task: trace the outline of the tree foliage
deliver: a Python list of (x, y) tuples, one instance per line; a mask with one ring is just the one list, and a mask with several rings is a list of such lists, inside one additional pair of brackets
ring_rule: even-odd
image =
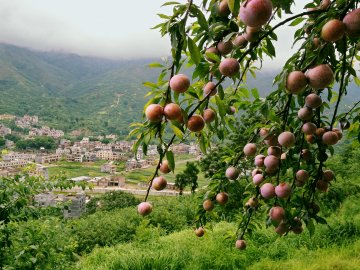
[(184, 171), (176, 175), (175, 184), (175, 185), (180, 191), (180, 195), (182, 195), (183, 191), (186, 186), (190, 186), (191, 192), (195, 193), (196, 188), (198, 187), (198, 182), (197, 184), (199, 170), (194, 162), (187, 162)]
[[(272, 1), (272, 13), (268, 21), (259, 25), (252, 25), (241, 11), (256, 0), (200, 1), (189, 1), (185, 3), (167, 1), (164, 5), (173, 7), (171, 15), (159, 14), (163, 22), (155, 26), (162, 36), (169, 35), (171, 43), (171, 59), (164, 63), (153, 63), (149, 66), (161, 69), (157, 82), (146, 82), (149, 99), (144, 108), (152, 104), (158, 104), (163, 107), (170, 103), (180, 105), (182, 115), (174, 119), (166, 114), (155, 117), (145, 110), (146, 122), (135, 124), (130, 136), (137, 136), (134, 151), (141, 147), (146, 155), (148, 144), (156, 138), (158, 142), (159, 162), (153, 176), (149, 181), (149, 191), (153, 180), (158, 174), (162, 159), (170, 153), (170, 146), (190, 137), (196, 140), (204, 154), (214, 154), (202, 166), (209, 169), (206, 175), (211, 180), (203, 200), (222, 205), (217, 195), (221, 192), (226, 192), (242, 202), (242, 206), (236, 209), (239, 223), (236, 238), (241, 239), (255, 230), (266, 215), (266, 225), (274, 227), (277, 233), (286, 234), (290, 231), (302, 233), (304, 222), (310, 234), (314, 233), (316, 223), (325, 224), (326, 220), (319, 215), (318, 203), (332, 187), (333, 176), (327, 161), (328, 157), (334, 154), (334, 144), (342, 139), (344, 130), (348, 130), (346, 139), (351, 141), (360, 139), (358, 100), (348, 109), (341, 103), (351, 81), (360, 84), (357, 75), (359, 56), (359, 32), (353, 33), (346, 17), (351, 12), (358, 12), (358, 2), (342, 0), (332, 1), (309, 1), (304, 7), (304, 11), (295, 15), (291, 14), (295, 4), (304, 5), (301, 1)], [(265, 97), (261, 97), (258, 89), (247, 89), (246, 80), (248, 75), (255, 76), (262, 64), (276, 57), (277, 32), (286, 25), (293, 27), (293, 40), (298, 49), (288, 58), (281, 71), (274, 79), (274, 90)], [(190, 87), (184, 89), (171, 85), (187, 67), (192, 67)], [(196, 216), (197, 226), (205, 226), (208, 214), (201, 206)], [(275, 205), (285, 210), (283, 216), (277, 220), (269, 218), (269, 211)], [(262, 174), (253, 179), (254, 160), (255, 153), (260, 160), (266, 157), (272, 162), (255, 161), (260, 168), (254, 174)], [(329, 37), (327, 30), (334, 19), (342, 31), (329, 32), (337, 37)], [(215, 113), (214, 119), (204, 122), (208, 108)], [(203, 88), (212, 81), (217, 89), (206, 93)], [(234, 167), (237, 173), (230, 177), (225, 173), (226, 167)], [(306, 177), (300, 181), (297, 172), (304, 170)], [(165, 135), (168, 130), (173, 130), (173, 136), (167, 140)], [(302, 77), (293, 86), (294, 75)], [(199, 125), (194, 128), (193, 122), (196, 117)], [(228, 143), (230, 136), (234, 136), (234, 143)], [(186, 85), (186, 81), (182, 79), (181, 84)], [(239, 39), (245, 39), (240, 45)], [(311, 125), (312, 131), (306, 130)]]

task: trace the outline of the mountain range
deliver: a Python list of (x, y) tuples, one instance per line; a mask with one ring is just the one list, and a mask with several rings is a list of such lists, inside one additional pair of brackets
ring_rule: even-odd
[[(147, 67), (148, 64), (160, 59), (120, 60), (113, 60), (88, 57), (65, 53), (36, 51), (7, 44), (0, 44), (0, 114), (7, 113), (20, 116), (25, 114), (38, 115), (43, 122), (51, 127), (69, 131), (79, 129), (84, 129), (96, 134), (107, 133), (114, 133), (124, 137), (128, 134), (130, 124), (137, 121), (141, 121), (143, 104), (147, 101), (144, 97), (147, 90), (142, 84), (144, 81), (156, 81), (159, 70)], [(256, 80), (249, 78), (248, 86), (258, 88), (261, 94), (265, 94), (271, 90), (272, 81), (278, 70), (268, 72), (260, 72)], [(356, 95), (356, 87), (352, 85), (347, 98), (349, 105)]]

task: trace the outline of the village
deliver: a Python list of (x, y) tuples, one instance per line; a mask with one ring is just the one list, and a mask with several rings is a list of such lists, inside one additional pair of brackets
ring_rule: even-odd
[[(50, 173), (54, 167), (61, 167), (61, 164), (85, 164), (93, 169), (98, 168), (98, 175), (90, 176), (86, 174), (74, 177), (68, 177), (69, 181), (87, 183), (87, 193), (102, 193), (113, 190), (120, 190), (138, 195), (145, 195), (147, 187), (147, 182), (140, 182), (135, 185), (128, 182), (123, 173), (155, 167), (159, 158), (156, 145), (149, 145), (146, 156), (140, 147), (134, 155), (132, 150), (134, 141), (116, 140), (116, 135), (112, 134), (94, 137), (84, 137), (80, 140), (71, 140), (64, 138), (64, 131), (52, 129), (46, 126), (39, 127), (39, 116), (29, 116), (17, 117), (10, 115), (0, 115), (0, 120), (14, 120), (17, 127), (28, 130), (28, 134), (15, 133), (25, 139), (30, 139), (36, 136), (45, 136), (54, 138), (58, 142), (57, 149), (50, 151), (42, 148), (34, 150), (19, 151), (13, 141), (6, 139), (7, 135), (12, 133), (12, 129), (0, 123), (0, 138), (5, 139), (5, 144), (1, 152), (0, 163), (0, 177), (5, 177), (25, 172), (31, 176), (41, 177), (46, 180), (57, 176)], [(85, 211), (85, 203), (89, 199), (81, 188), (74, 188), (67, 194), (46, 193), (37, 195), (35, 199), (39, 206), (53, 206), (60, 202), (72, 202), (64, 213), (64, 217), (78, 217)], [(187, 155), (195, 159), (200, 158), (200, 150), (197, 144), (182, 144), (174, 145), (170, 148), (176, 156)], [(166, 189), (162, 192), (150, 191), (162, 195), (173, 196), (177, 194), (174, 183), (169, 182)], [(122, 171), (118, 171), (119, 164), (124, 164)], [(94, 167), (90, 164), (101, 164)], [(106, 144), (103, 139), (107, 139)]]

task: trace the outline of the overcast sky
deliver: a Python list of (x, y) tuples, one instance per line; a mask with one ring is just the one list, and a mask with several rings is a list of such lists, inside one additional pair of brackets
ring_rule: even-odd
[[(16, 45), (28, 47), (40, 50), (70, 52), (79, 54), (112, 58), (127, 58), (156, 57), (169, 55), (170, 42), (167, 37), (162, 38), (157, 30), (150, 30), (151, 27), (161, 22), (156, 13), (168, 13), (168, 9), (159, 7), (165, 0), (63, 0), (0, 0), (0, 41)], [(280, 31), (278, 40), (282, 40), (278, 53), (281, 60), (288, 52), (291, 36), (285, 31)]]

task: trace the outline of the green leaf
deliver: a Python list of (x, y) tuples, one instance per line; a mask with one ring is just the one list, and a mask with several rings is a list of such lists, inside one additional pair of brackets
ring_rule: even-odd
[(252, 88), (254, 89), (251, 89), (251, 92), (255, 99), (259, 99), (260, 98), (258, 90), (256, 88)]
[(175, 126), (172, 122), (170, 126), (174, 133), (178, 138), (183, 139), (183, 133), (180, 128), (179, 129), (176, 125)]
[(228, 0), (228, 5), (230, 10), (235, 17), (237, 17), (239, 12), (240, 6), (240, 0)]
[(223, 102), (220, 98), (219, 96), (215, 96), (217, 107), (218, 105), (218, 110), (221, 117), (225, 116), (226, 115), (226, 111), (227, 111)]
[(197, 66), (200, 63), (201, 57), (200, 51), (195, 42), (189, 37), (188, 38), (188, 47), (191, 57), (191, 58)]
[(151, 62), (148, 66), (151, 68), (161, 67), (165, 67), (161, 64), (156, 62), (152, 63)]
[(166, 153), (166, 157), (168, 161), (170, 170), (173, 171), (174, 171), (175, 167), (175, 164), (174, 155), (172, 151), (168, 150)]
[(161, 7), (171, 5), (177, 5), (181, 3), (174, 1), (170, 1), (172, 2), (167, 2), (162, 5)]
[(217, 55), (213, 53), (207, 52), (205, 53), (207, 58), (214, 61), (219, 62), (220, 62), (220, 57)]
[(267, 50), (270, 55), (275, 57), (276, 55), (275, 49), (271, 41), (269, 40), (271, 39), (267, 39), (266, 46)]
[(290, 26), (295, 26), (299, 24), (306, 19), (302, 17), (298, 17), (300, 18), (296, 18), (296, 19), (292, 21), (293, 22), (288, 25)]
[(206, 140), (204, 135), (202, 133), (199, 139), (200, 141), (200, 149), (204, 155), (205, 153), (206, 155)]

